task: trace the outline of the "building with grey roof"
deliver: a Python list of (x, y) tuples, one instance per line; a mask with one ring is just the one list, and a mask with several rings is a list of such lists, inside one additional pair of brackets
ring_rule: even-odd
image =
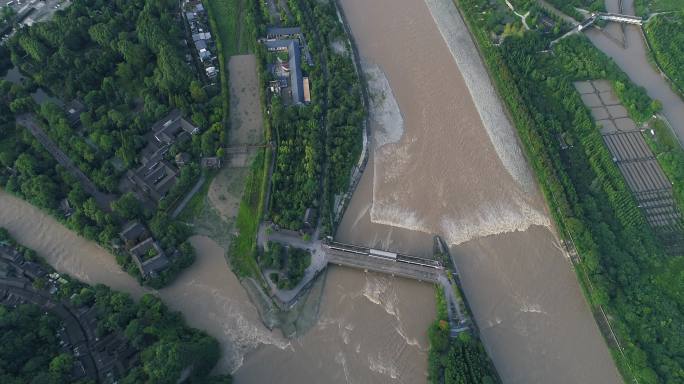
[(269, 40), (264, 42), (265, 45), (268, 51), (282, 51), (287, 50), (289, 58), (290, 79), (293, 102), (296, 104), (303, 104), (304, 100), (303, 83), (302, 85), (303, 79), (301, 67), (301, 51), (299, 41), (291, 39), (289, 40)]
[(178, 169), (165, 160), (159, 160), (144, 164), (134, 171), (128, 171), (127, 175), (130, 181), (136, 185), (141, 191), (156, 201), (161, 200), (173, 187), (177, 182)]
[(302, 32), (301, 28), (297, 27), (267, 27), (266, 31), (266, 35), (267, 39), (285, 39), (290, 38), (297, 37), (301, 36)]
[(156, 275), (168, 267), (169, 261), (160, 245), (152, 238), (148, 238), (130, 250), (130, 252), (143, 277), (145, 278)]
[(199, 133), (199, 128), (193, 125), (183, 118), (180, 110), (174, 109), (164, 118), (160, 120), (151, 127), (155, 138), (159, 143), (166, 144), (171, 144), (177, 140), (181, 139), (183, 134), (195, 134)]
[(127, 248), (131, 248), (136, 244), (148, 237), (149, 237), (146, 227), (136, 220), (131, 222), (127, 223), (119, 234), (119, 236)]

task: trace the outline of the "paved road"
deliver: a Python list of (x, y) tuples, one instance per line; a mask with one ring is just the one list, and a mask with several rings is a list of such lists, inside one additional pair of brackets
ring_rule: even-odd
[(573, 18), (559, 10), (551, 4), (547, 2), (544, 0), (538, 0), (539, 4), (548, 11), (559, 17), (566, 22), (573, 26), (575, 26), (579, 24), (579, 22)]
[(34, 116), (27, 114), (17, 116), (16, 122), (20, 125), (26, 127), (29, 131), (57, 161), (61, 165), (69, 171), (80, 183), (86, 192), (93, 197), (100, 208), (108, 213), (111, 209), (109, 204), (116, 198), (99, 190), (95, 184), (86, 176), (58, 146), (42, 129)]
[(183, 199), (173, 212), (170, 218), (174, 219), (178, 216), (188, 203), (193, 196), (197, 193), (202, 186), (206, 180), (206, 177), (204, 173), (202, 173), (201, 177), (191, 190)]

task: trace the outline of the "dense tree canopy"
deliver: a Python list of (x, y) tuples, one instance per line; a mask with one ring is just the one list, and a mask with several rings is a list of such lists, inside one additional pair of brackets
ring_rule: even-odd
[(4, 384), (22, 384), (26, 383), (39, 384), (51, 384), (76, 383), (70, 377), (74, 359), (73, 355), (61, 352), (57, 332), (61, 325), (59, 319), (50, 313), (45, 313), (40, 307), (30, 304), (23, 304), (15, 308), (8, 306), (0, 305), (0, 381)]
[(455, 338), (450, 338), (450, 327), (447, 314), (447, 306), (441, 286), (437, 291), (437, 319), (433, 322), (428, 330), (428, 336), (430, 347), (428, 358), (428, 366), (429, 382), (433, 384), (469, 384), (473, 383), (484, 384), (495, 384), (500, 382), (494, 367), (479, 339), (468, 331), (462, 332)]
[(655, 57), (661, 68), (675, 84), (679, 92), (684, 92), (684, 10), (679, 13), (662, 15), (654, 18), (644, 28)]
[[(133, 219), (146, 221), (166, 250), (182, 249), (181, 257), (172, 259), (172, 266), (158, 277), (146, 280), (149, 285), (162, 286), (193, 260), (191, 248), (182, 245), (189, 232), (168, 218), (169, 212), (199, 177), (198, 157), (216, 155), (225, 142), (221, 98), (216, 87), (204, 83), (203, 74), (196, 74), (186, 58), (191, 52), (184, 41), (186, 37), (182, 19), (178, 17), (178, 2), (145, 0), (121, 1), (75, 0), (67, 9), (57, 12), (51, 20), (20, 28), (0, 49), (0, 60), (10, 57), (23, 76), (23, 83), (13, 84), (0, 79), (0, 186), (57, 216), (71, 228), (106, 247), (111, 247), (123, 222)], [(170, 163), (179, 152), (189, 153), (194, 161), (181, 169), (178, 181), (157, 207), (157, 213), (147, 204), (143, 210), (130, 193), (119, 197), (110, 213), (89, 196), (73, 175), (57, 163), (23, 127), (14, 125), (15, 114), (36, 111), (43, 130), (73, 162), (100, 190), (113, 195), (119, 194), (126, 171), (139, 166), (142, 149), (147, 145), (151, 126), (173, 108), (181, 109), (184, 116), (200, 127), (201, 133), (171, 146), (165, 156)], [(139, 277), (138, 269), (127, 254), (119, 254), (117, 259), (124, 269)], [(45, 91), (53, 97), (37, 106), (30, 94), (36, 90)], [(82, 113), (68, 117), (67, 111), (79, 105), (71, 100), (82, 102)], [(66, 198), (72, 210), (60, 210)], [(0, 61), (0, 72), (4, 72), (5, 62)]]

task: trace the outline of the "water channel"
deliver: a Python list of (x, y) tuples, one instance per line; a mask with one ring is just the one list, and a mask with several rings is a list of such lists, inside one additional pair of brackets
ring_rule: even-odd
[[(631, 25), (620, 25), (616, 23), (610, 23), (601, 31), (594, 29), (588, 30), (587, 35), (594, 45), (615, 61), (634, 83), (645, 88), (652, 99), (659, 100), (663, 106), (662, 113), (668, 120), (680, 142), (684, 145), (684, 100), (672, 90), (668, 81), (648, 60), (648, 48), (644, 40), (639, 26)], [(634, 15), (634, 0), (605, 0), (606, 8), (608, 12)], [(619, 8), (622, 2), (622, 9)], [(619, 43), (624, 41), (624, 45)]]
[[(505, 383), (616, 383), (621, 380), (583, 297), (569, 262), (549, 226), (546, 211), (509, 123), (501, 120), (501, 106), (493, 102), (470, 38), (464, 29), (447, 27), (461, 25), (450, 0), (341, 0), (367, 71), (377, 77), (374, 104), (388, 109), (373, 111), (373, 155), (339, 231), (340, 240), (427, 255), (431, 250), (433, 233), (442, 235), (450, 244), (485, 344)], [(425, 383), (427, 372), (427, 329), (435, 314), (432, 285), (341, 268), (329, 269), (317, 324), (306, 334), (289, 341), (263, 327), (245, 292), (225, 263), (224, 250), (208, 238), (196, 236), (192, 240), (199, 254), (196, 263), (169, 287), (157, 292), (171, 308), (181, 311), (191, 325), (205, 330), (220, 340), (225, 354), (217, 370), (234, 372), (237, 382)], [(116, 265), (113, 257), (99, 247), (79, 237), (28, 204), (0, 191), (0, 226), (7, 227), (17, 239), (46, 257), (56, 268), (91, 283), (103, 283), (138, 297), (145, 291)]]

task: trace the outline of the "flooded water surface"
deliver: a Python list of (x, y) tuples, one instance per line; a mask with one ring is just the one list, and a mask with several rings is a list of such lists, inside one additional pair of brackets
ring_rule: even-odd
[[(471, 40), (451, 2), (438, 0), (342, 0), (342, 5), (367, 70), (373, 101), (373, 147), (372, 160), (344, 217), (338, 236), (344, 241), (370, 244), (429, 255), (432, 234), (439, 234), (449, 242), (486, 347), (505, 383), (618, 383), (620, 379), (611, 357), (582, 295), (571, 265), (550, 228), (544, 205), (522, 156), (510, 123), (501, 121), (501, 116), (492, 116), (501, 105), (486, 92), (489, 84)], [(395, 98), (400, 118), (385, 112), (395, 104), (385, 100), (389, 97)], [(387, 79), (387, 86), (376, 80), (379, 76)]]

